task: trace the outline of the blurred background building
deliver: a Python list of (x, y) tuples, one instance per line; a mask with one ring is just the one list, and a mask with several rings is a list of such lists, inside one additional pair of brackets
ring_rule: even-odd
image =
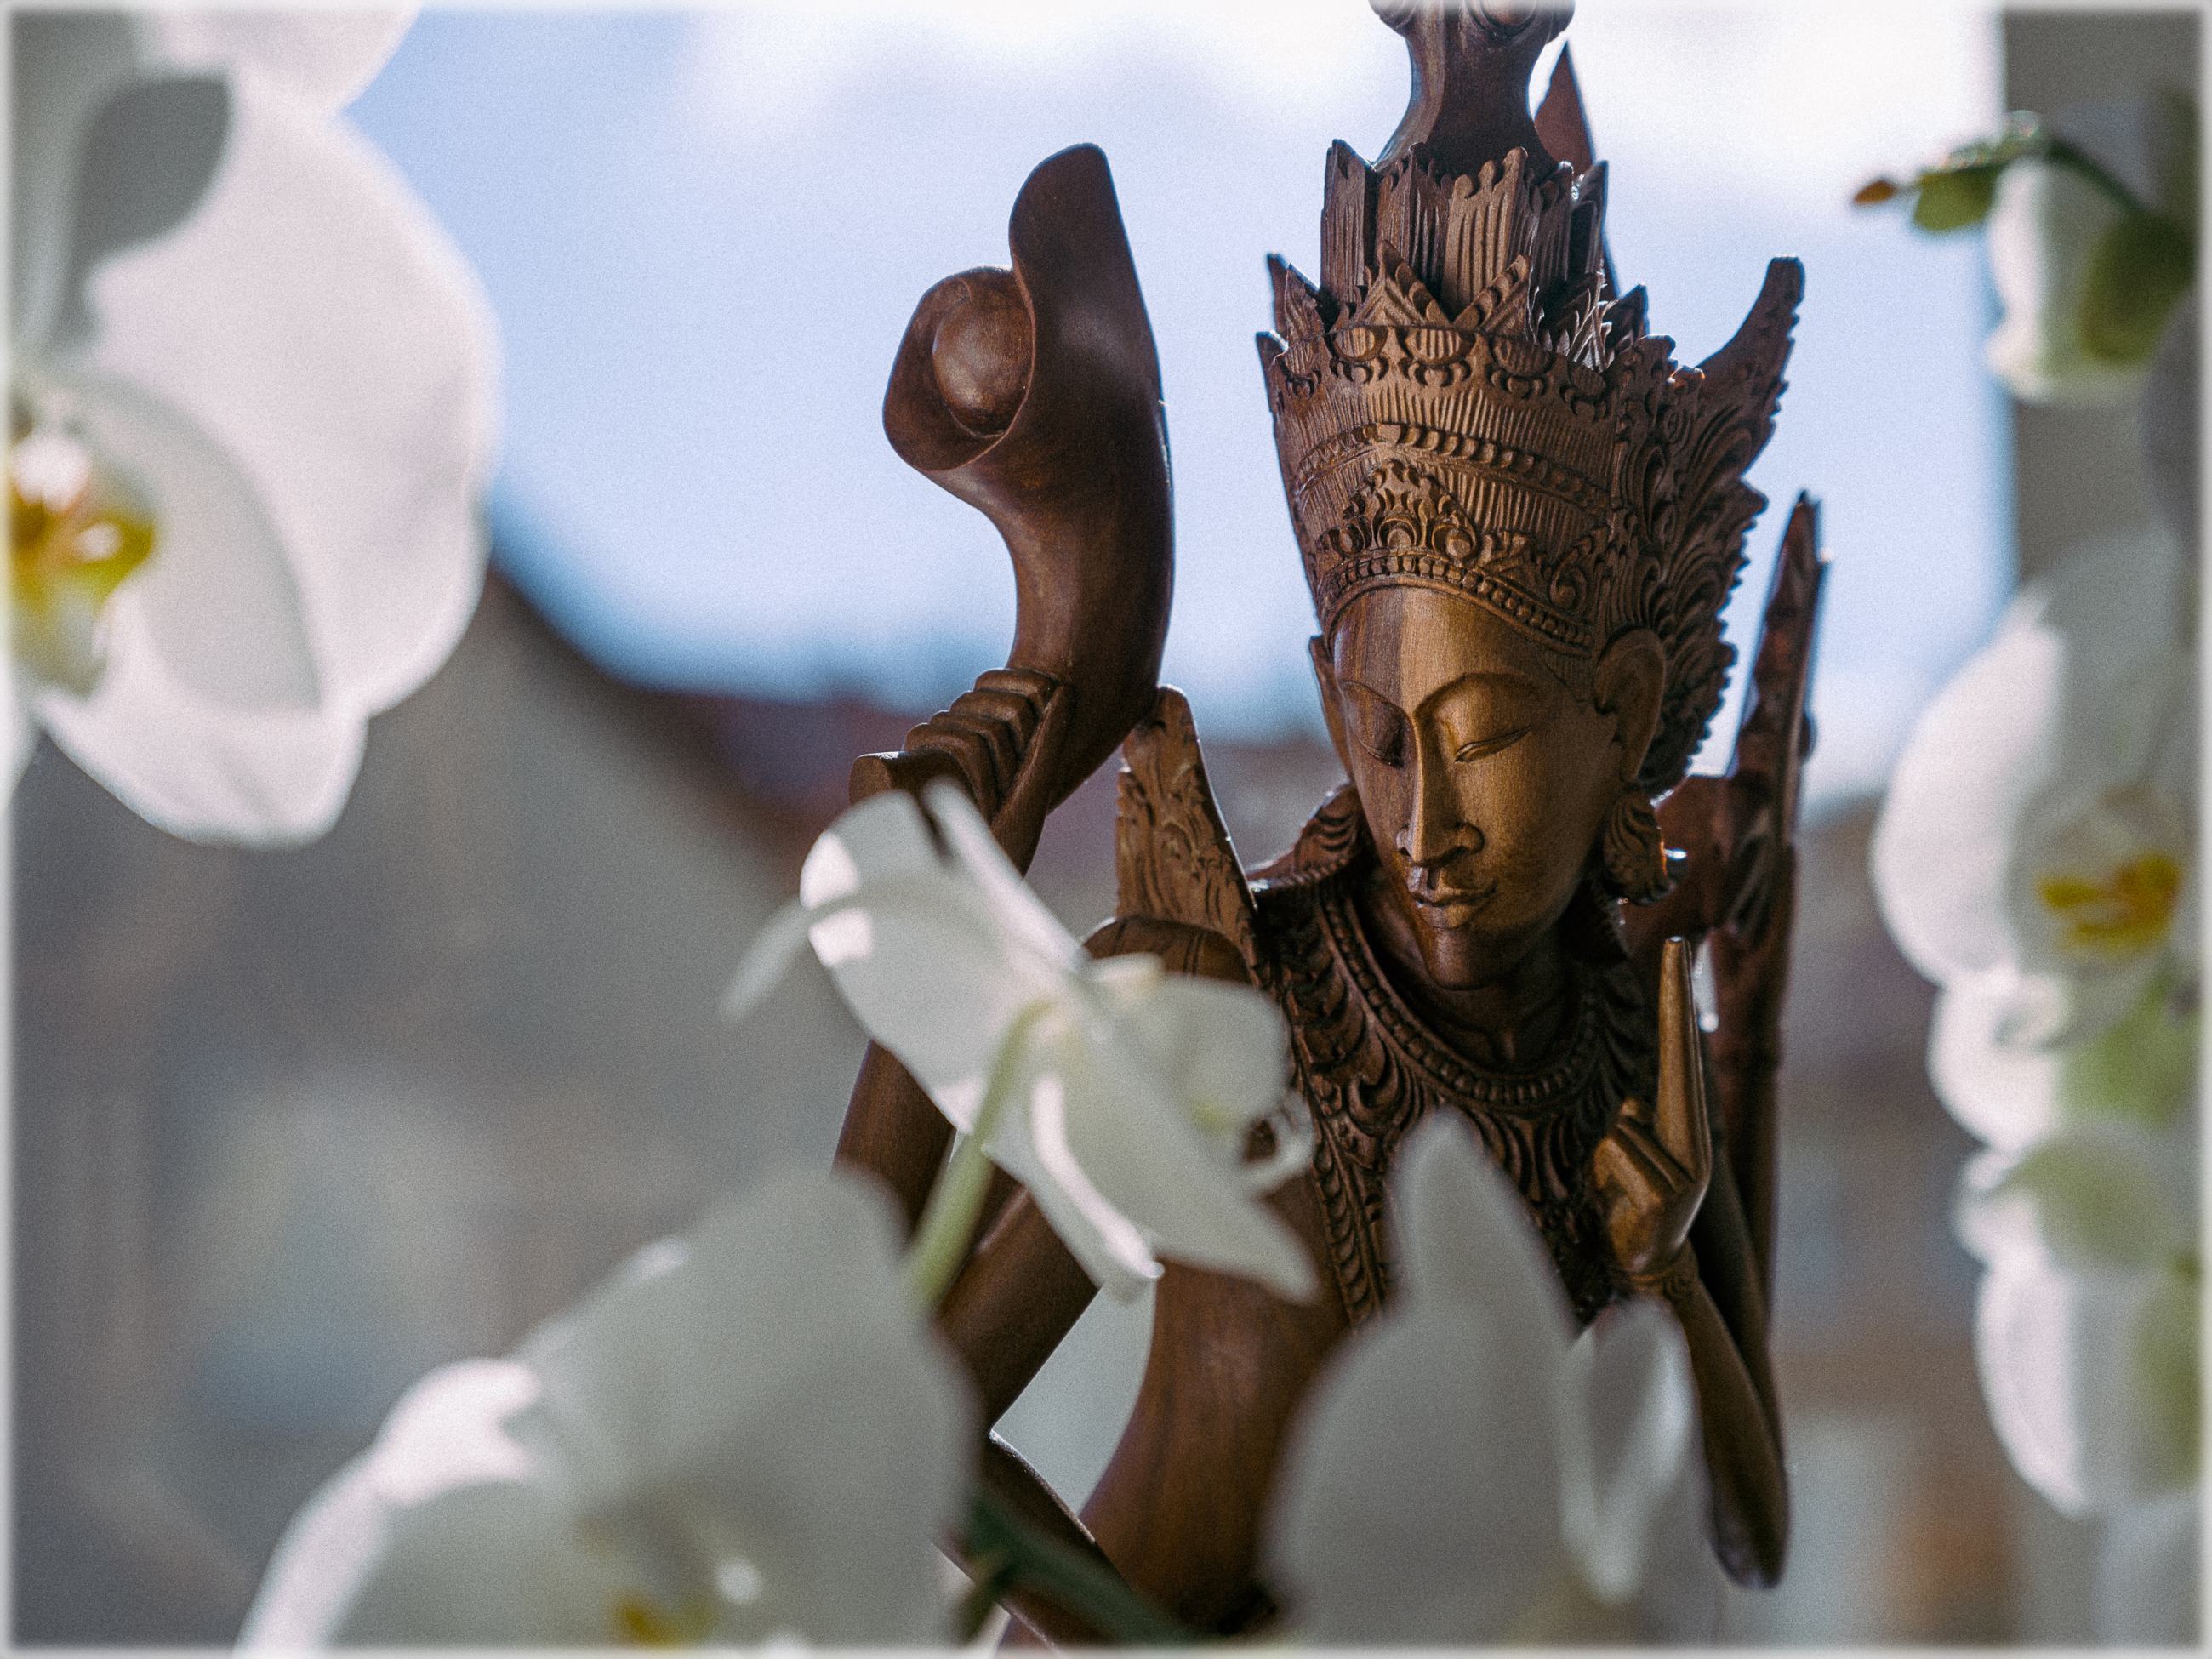
[[(1260, 256), (1274, 248), (1311, 270), (1327, 142), (1377, 149), (1403, 102), (1402, 51), (1360, 6), (1056, 9), (969, 3), (930, 15), (889, 4), (680, 14), (430, 13), (353, 112), (434, 208), (484, 276), (506, 337), (508, 417), (493, 581), (462, 648), (424, 692), (375, 723), (356, 794), (326, 841), (281, 854), (188, 847), (147, 828), (46, 747), (16, 790), (14, 830), (15, 1635), (24, 1643), (226, 1643), (281, 1525), (424, 1369), (506, 1347), (642, 1245), (781, 1158), (827, 1159), (860, 1042), (822, 976), (803, 971), (742, 1027), (716, 1017), (727, 975), (842, 799), (845, 771), (998, 661), (1012, 613), (1003, 557), (982, 522), (897, 465), (876, 425), (884, 373), (911, 303), (939, 275), (1004, 258), (1004, 214), (1028, 167), (1066, 143), (1096, 139), (1110, 155), (1162, 352), (1177, 471), (1180, 589), (1166, 673), (1190, 691), (1229, 824), (1249, 862), (1277, 852), (1337, 776), (1303, 665), (1310, 623), (1248, 339), (1266, 320)], [(1614, 258), (1692, 359), (1720, 343), (1775, 252), (1804, 257), (1809, 290), (1778, 437), (1753, 477), (1773, 497), (1815, 491), (1833, 564), (1784, 1088), (1777, 1340), (1798, 1518), (1784, 1588), (1731, 1607), (1731, 1635), (1814, 1644), (2082, 1638), (2082, 1543), (2012, 1475), (1985, 1421), (1969, 1340), (1973, 1267), (1949, 1232), (1950, 1190), (1970, 1145), (1931, 1096), (1921, 1069), (1929, 994), (1887, 942), (1864, 875), (1876, 791), (1915, 708), (1984, 634), (2014, 580), (2082, 532), (2144, 515), (2132, 434), (2118, 416), (2010, 413), (1979, 368), (1990, 307), (1978, 249), (1845, 210), (1853, 185), (1990, 126), (2000, 112), (2197, 77), (2195, 15), (1613, 9), (1587, 0), (1571, 34), (1612, 187)], [(1006, 1426), (1071, 1500), (1097, 1474), (1133, 1394), (1149, 1310), (1095, 1309)], [(1054, 818), (1033, 879), (1079, 932), (1111, 906), (1109, 769)], [(1780, 526), (1772, 514), (1753, 532), (1754, 605)]]

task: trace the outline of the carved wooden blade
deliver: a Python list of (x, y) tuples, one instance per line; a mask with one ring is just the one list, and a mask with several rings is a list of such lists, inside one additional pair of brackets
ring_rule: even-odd
[[(1578, 174), (1591, 173), (1600, 163), (1572, 61), (1571, 46), (1562, 46), (1544, 96), (1534, 114), (1534, 125), (1541, 142), (1555, 158), (1569, 162)], [(1601, 260), (1607, 293), (1618, 295), (1620, 290), (1608, 247), (1601, 235)]]
[(1808, 708), (1814, 664), (1818, 606), (1827, 567), (1818, 551), (1818, 507), (1808, 495), (1800, 492), (1788, 521), (1765, 610), (1752, 670), (1749, 700), (1735, 740), (1731, 775), (1762, 784), (1772, 803), (1776, 830), (1785, 841), (1793, 838), (1798, 816), (1802, 769), (1814, 739)]

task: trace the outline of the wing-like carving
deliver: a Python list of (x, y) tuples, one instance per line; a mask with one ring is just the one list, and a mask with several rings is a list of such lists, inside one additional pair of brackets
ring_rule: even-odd
[(1249, 966), (1256, 963), (1252, 898), (1210, 787), (1188, 706), (1181, 691), (1162, 686), (1149, 715), (1137, 725), (1123, 745), (1125, 768), (1120, 775), (1115, 842), (1118, 915), (1180, 922), (1206, 928), (1230, 941)]

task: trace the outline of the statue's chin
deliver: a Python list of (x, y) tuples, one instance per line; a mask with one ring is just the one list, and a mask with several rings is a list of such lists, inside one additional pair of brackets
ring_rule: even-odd
[(1546, 922), (1516, 927), (1483, 925), (1492, 919), (1486, 916), (1457, 923), (1421, 914), (1416, 906), (1414, 934), (1425, 976), (1439, 989), (1471, 992), (1512, 980), (1550, 928)]
[(1431, 982), (1442, 989), (1472, 990), (1493, 983), (1509, 975), (1526, 950), (1525, 941), (1502, 942), (1483, 930), (1424, 921), (1417, 921), (1416, 937), (1424, 968)]

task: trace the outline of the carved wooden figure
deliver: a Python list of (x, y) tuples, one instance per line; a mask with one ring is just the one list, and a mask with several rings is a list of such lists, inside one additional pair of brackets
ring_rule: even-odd
[[(994, 1440), (984, 1465), (991, 1486), (1200, 1631), (1260, 1628), (1274, 1606), (1257, 1572), (1260, 1528), (1275, 1465), (1306, 1387), (1339, 1340), (1386, 1303), (1393, 1266), (1383, 1199), (1395, 1149), (1426, 1113), (1460, 1113), (1521, 1192), (1582, 1320), (1627, 1296), (1661, 1297), (1680, 1320), (1693, 1361), (1719, 1559), (1741, 1582), (1771, 1583), (1782, 1569), (1789, 1518), (1766, 1334), (1772, 1243), (1774, 1066), (1794, 879), (1791, 847), (1820, 565), (1809, 502), (1790, 515), (1730, 774), (1684, 781), (1731, 664), (1719, 621), (1762, 499), (1742, 478), (1771, 434), (1802, 276), (1777, 259), (1736, 337), (1693, 369), (1645, 330), (1643, 292), (1615, 293), (1603, 237), (1604, 191), (1565, 58), (1533, 121), (1527, 77), (1564, 12), (1377, 5), (1413, 59), (1412, 106), (1375, 166), (1340, 143), (1327, 159), (1319, 283), (1271, 260), (1276, 325), (1259, 348), (1291, 521), (1319, 619), (1311, 665), (1346, 778), (1285, 854), (1247, 874), (1221, 824), (1183, 698), (1156, 685), (1171, 574), (1168, 476), (1156, 358), (1103, 156), (1078, 148), (1040, 166), (1014, 205), (1011, 270), (963, 273), (925, 295), (896, 360), (884, 423), (902, 457), (993, 518), (1015, 558), (1021, 619), (1011, 664), (854, 775), (854, 796), (945, 773), (961, 779), (1024, 866), (1049, 811), (1123, 738), (1115, 915), (1091, 939), (1094, 952), (1155, 951), (1172, 970), (1253, 982), (1281, 1006), (1316, 1134), (1311, 1166), (1272, 1200), (1322, 1267), (1322, 1297), (1291, 1305), (1254, 1284), (1170, 1264), (1158, 1285), (1152, 1352), (1131, 1424), (1079, 1520)], [(985, 1229), (940, 1316), (995, 1421), (1096, 1293), (1020, 1191), (1001, 1176)], [(942, 1119), (894, 1060), (872, 1049), (855, 1088), (839, 1157), (877, 1171), (918, 1216), (948, 1141)], [(1708, 1062), (1689, 1002), (1688, 947), (1703, 943), (1719, 1002)], [(1045, 1635), (1086, 1634), (1050, 1607), (1022, 1607)]]

